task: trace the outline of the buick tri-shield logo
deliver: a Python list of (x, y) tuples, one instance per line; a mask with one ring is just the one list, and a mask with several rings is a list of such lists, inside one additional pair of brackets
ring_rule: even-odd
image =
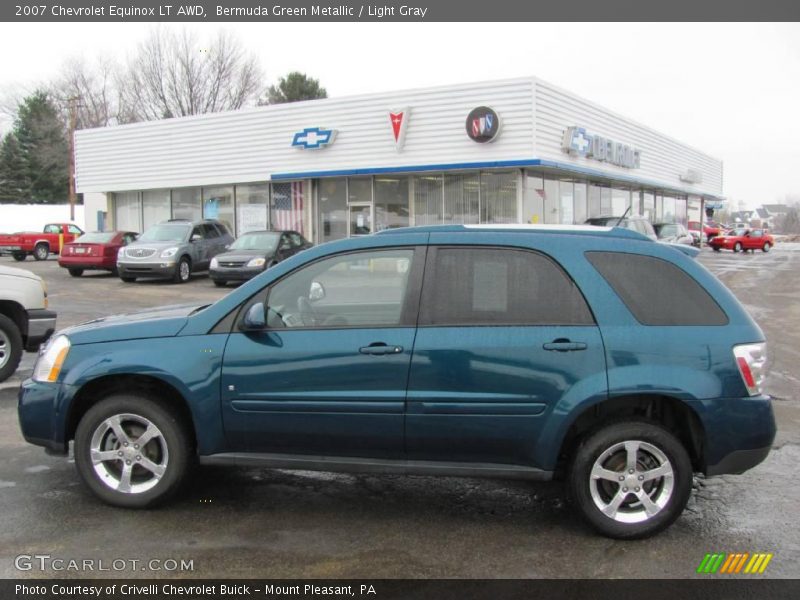
[(467, 117), (466, 124), (466, 130), (469, 137), (474, 141), (480, 143), (485, 143), (494, 141), (499, 136), (501, 124), (499, 116), (493, 109), (485, 106), (481, 106), (472, 110)]

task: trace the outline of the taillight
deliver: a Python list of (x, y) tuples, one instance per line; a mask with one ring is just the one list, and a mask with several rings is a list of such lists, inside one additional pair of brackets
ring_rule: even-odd
[(743, 344), (734, 346), (733, 351), (740, 374), (750, 395), (753, 396), (761, 393), (761, 386), (764, 379), (767, 354), (766, 347), (766, 343)]

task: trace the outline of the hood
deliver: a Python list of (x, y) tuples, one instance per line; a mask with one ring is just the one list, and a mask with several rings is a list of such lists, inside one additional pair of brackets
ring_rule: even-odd
[(148, 338), (171, 337), (177, 335), (187, 322), (188, 316), (198, 309), (207, 305), (199, 304), (182, 304), (165, 306), (138, 312), (115, 315), (96, 319), (63, 330), (59, 333), (68, 335), (73, 344), (83, 344)]
[(39, 281), (42, 278), (29, 271), (22, 269), (4, 266), (0, 266), (0, 275), (18, 277), (30, 279)]
[(261, 249), (254, 249), (250, 250), (232, 250), (215, 255), (218, 260), (248, 260), (257, 257), (270, 257), (274, 255), (274, 251), (269, 251)]
[(186, 241), (155, 241), (153, 242), (139, 241), (138, 240), (125, 246), (125, 248), (150, 248), (160, 250), (166, 249), (172, 247), (179, 247), (187, 243)]

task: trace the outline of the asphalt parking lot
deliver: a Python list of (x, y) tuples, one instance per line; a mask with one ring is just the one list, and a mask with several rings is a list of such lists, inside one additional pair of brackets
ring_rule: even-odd
[[(198, 470), (190, 487), (177, 501), (154, 511), (128, 511), (104, 506), (81, 485), (70, 459), (50, 456), (23, 441), (17, 425), (15, 389), (31, 369), (34, 355), (26, 355), (18, 375), (0, 386), (0, 577), (82, 576), (297, 577), (395, 578), (400, 577), (570, 577), (691, 578), (706, 552), (774, 552), (766, 577), (800, 577), (800, 487), (796, 480), (800, 451), (800, 256), (800, 244), (779, 244), (768, 254), (702, 253), (699, 259), (732, 289), (765, 331), (769, 342), (771, 368), (766, 390), (773, 395), (779, 430), (772, 453), (762, 465), (744, 475), (695, 480), (695, 492), (685, 513), (669, 530), (650, 540), (623, 543), (599, 537), (581, 523), (562, 499), (560, 485), (497, 480), (334, 474), (252, 468)], [(61, 328), (97, 317), (164, 304), (213, 301), (228, 292), (201, 276), (184, 285), (155, 282), (125, 284), (109, 274), (89, 274), (74, 280), (54, 261), (17, 263), (3, 256), (0, 265), (28, 268), (45, 278)], [(46, 554), (67, 559), (122, 560), (179, 559), (193, 560), (193, 571), (141, 571), (141, 562), (116, 572), (17, 571), (14, 558), (21, 554)]]

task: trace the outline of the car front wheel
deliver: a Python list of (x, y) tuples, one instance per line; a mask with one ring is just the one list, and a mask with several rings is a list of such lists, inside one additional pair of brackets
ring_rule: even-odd
[(741, 243), (737, 241), (733, 248), (734, 253), (735, 252), (739, 252), (741, 251), (743, 247)]
[(771, 244), (769, 242), (765, 242), (765, 243), (762, 248), (763, 252), (769, 252), (771, 248)]
[(149, 397), (132, 394), (120, 394), (107, 397), (89, 409), (80, 421), (75, 436), (75, 463), (81, 477), (95, 495), (108, 504), (129, 508), (143, 508), (153, 506), (166, 500), (180, 488), (189, 470), (191, 459), (190, 436), (175, 414)]
[(189, 281), (191, 277), (191, 263), (188, 257), (184, 256), (180, 260), (176, 266), (174, 277), (174, 283), (185, 283)]
[(648, 537), (666, 528), (680, 516), (690, 496), (692, 485), (692, 468), (688, 453), (677, 438), (659, 426), (643, 421), (625, 421), (609, 425), (585, 439), (576, 450), (569, 476), (569, 485), (572, 498), (578, 510), (589, 523), (606, 536), (619, 539), (632, 539)]

